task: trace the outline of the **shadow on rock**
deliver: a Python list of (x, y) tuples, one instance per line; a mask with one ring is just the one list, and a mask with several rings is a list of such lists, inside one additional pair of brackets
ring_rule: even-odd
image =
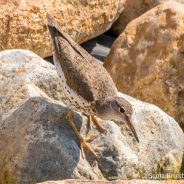
[[(62, 179), (71, 178), (80, 156), (79, 146), (76, 142), (76, 138), (66, 121), (65, 117), (67, 109), (63, 106), (50, 103), (42, 98), (36, 97), (28, 100), (8, 118), (3, 123), (0, 130), (1, 140), (0, 157), (1, 155), (0, 167), (2, 168), (0, 176), (0, 180), (5, 183), (33, 183), (52, 179), (56, 180)], [(75, 114), (75, 118), (80, 122), (82, 121), (79, 115)], [(78, 124), (79, 128), (82, 125)]]

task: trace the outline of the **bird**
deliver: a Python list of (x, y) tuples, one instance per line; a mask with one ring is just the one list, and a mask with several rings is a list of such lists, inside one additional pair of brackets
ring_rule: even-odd
[(98, 60), (93, 57), (79, 45), (66, 33), (62, 29), (57, 23), (55, 19), (48, 12), (46, 16), (47, 21), (47, 25), (49, 30), (52, 44), (52, 48), (54, 64), (56, 68), (58, 75), (60, 79), (61, 85), (64, 95), (68, 101), (67, 106), (69, 106), (69, 110), (66, 115), (67, 122), (72, 129), (79, 140), (81, 144), (80, 150), (84, 155), (83, 147), (87, 149), (94, 157), (98, 158), (98, 156), (90, 145), (88, 144), (87, 139), (84, 139), (76, 127), (76, 122), (73, 121), (72, 111), (79, 111), (83, 113), (88, 115), (88, 120), (90, 127), (93, 122), (102, 133), (107, 132), (98, 119), (99, 118), (103, 120), (112, 120), (126, 122), (129, 128), (132, 132), (137, 142), (139, 142), (139, 138), (131, 121), (131, 118), (133, 111), (132, 105), (125, 99), (117, 95), (118, 91), (110, 75), (103, 66), (103, 65), (98, 62)]

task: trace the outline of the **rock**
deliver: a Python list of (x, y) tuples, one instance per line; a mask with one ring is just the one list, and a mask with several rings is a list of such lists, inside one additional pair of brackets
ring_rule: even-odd
[(45, 96), (53, 99), (62, 101), (62, 97), (63, 98), (58, 77), (54, 66), (48, 63), (38, 56), (30, 51), (18, 50), (9, 50), (0, 52), (0, 111), (0, 119), (4, 120), (7, 117), (22, 104), (31, 97), (40, 96)]
[(63, 1), (57, 0), (44, 0), (40, 1), (36, 0), (27, 1), (27, 0), (8, 1), (0, 0), (0, 27), (2, 28), (0, 32), (0, 50), (10, 49), (15, 48), (27, 49), (32, 51), (36, 53), (42, 57), (46, 57), (52, 55), (51, 45), (50, 38), (47, 28), (46, 24), (45, 17), (46, 12), (50, 12), (56, 19), (63, 30), (72, 36), (78, 43), (82, 43), (101, 34), (109, 29), (114, 21), (117, 19), (123, 8), (123, 4), (124, 0), (113, 0), (99, 1), (95, 0), (91, 1), (77, 0), (67, 0)]
[(184, 0), (138, 0), (125, 0), (124, 7), (124, 8), (120, 16), (117, 21), (113, 24), (111, 31), (112, 32), (117, 36), (122, 33), (123, 30), (125, 29), (126, 25), (134, 19), (138, 17), (147, 11), (156, 6), (162, 3), (170, 1), (174, 1), (182, 3), (184, 3)]
[(126, 28), (115, 42), (105, 62), (105, 67), (111, 75), (119, 91), (124, 92), (130, 95), (147, 102), (152, 103), (158, 106), (163, 110), (176, 119), (184, 130), (184, 80), (183, 76), (184, 68), (184, 36), (183, 32), (184, 24), (184, 5), (174, 2), (171, 2), (162, 4), (154, 8), (128, 24)]
[(166, 174), (169, 173), (175, 174), (179, 172), (181, 165), (184, 146), (184, 135), (182, 131), (175, 120), (166, 114), (157, 107), (137, 100), (129, 96), (119, 93), (118, 95), (125, 98), (132, 104), (134, 110), (133, 112), (132, 119), (141, 143), (137, 143), (127, 127), (125, 122), (104, 121), (100, 120), (107, 130), (107, 134), (103, 134), (98, 131), (94, 125), (87, 135), (87, 117), (77, 112), (73, 112), (73, 117), (79, 130), (84, 137), (90, 134), (96, 135), (93, 141), (89, 143), (99, 156), (97, 161), (89, 152), (85, 150), (85, 159), (80, 156), (79, 143), (70, 127), (68, 125), (65, 116), (69, 109), (61, 102), (65, 102), (62, 93), (54, 66), (29, 51), (19, 50), (9, 50), (0, 53), (0, 74), (1, 78), (0, 89), (1, 106), (0, 137), (0, 180), (2, 183), (17, 184), (21, 183), (28, 184), (50, 180), (60, 180), (69, 178), (78, 179), (109, 180), (139, 178), (150, 178), (152, 175), (162, 173)]
[(93, 181), (89, 182), (91, 181), (79, 180), (65, 180), (61, 181), (48, 181), (41, 183), (37, 183), (40, 184), (82, 184), (86, 183), (91, 184), (149, 184), (147, 183), (152, 184), (183, 184), (183, 181), (179, 180), (169, 181), (160, 181), (144, 180), (121, 180), (109, 182), (103, 181)]

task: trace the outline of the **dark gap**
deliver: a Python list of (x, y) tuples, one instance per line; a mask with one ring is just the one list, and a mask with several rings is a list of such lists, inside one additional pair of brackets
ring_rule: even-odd
[[(112, 45), (116, 38), (111, 34), (108, 32), (107, 32), (103, 34), (86, 42), (80, 45), (87, 51), (87, 52), (97, 59), (103, 62), (108, 54)], [(49, 57), (43, 58), (47, 61), (53, 64), (54, 64), (52, 55), (51, 57), (50, 55)]]

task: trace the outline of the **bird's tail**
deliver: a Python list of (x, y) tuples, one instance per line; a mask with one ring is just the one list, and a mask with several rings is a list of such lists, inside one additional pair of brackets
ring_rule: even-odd
[(52, 39), (53, 38), (56, 36), (60, 36), (64, 38), (66, 40), (72, 45), (73, 45), (77, 44), (75, 42), (69, 35), (65, 33), (62, 29), (57, 23), (52, 16), (48, 13), (46, 14), (47, 24), (47, 25), (49, 29)]

